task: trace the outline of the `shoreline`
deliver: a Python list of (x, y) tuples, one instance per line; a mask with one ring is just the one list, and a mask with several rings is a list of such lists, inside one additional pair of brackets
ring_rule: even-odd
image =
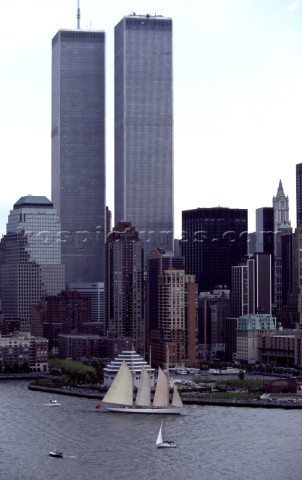
[(35, 391), (41, 391), (47, 393), (51, 393), (61, 395), (69, 396), (73, 396), (81, 398), (89, 398), (98, 400), (102, 400), (104, 395), (103, 393), (99, 392), (88, 391), (84, 389), (78, 388), (79, 389), (73, 388), (50, 387), (28, 383), (28, 389)]
[[(194, 405), (239, 407), (257, 408), (302, 409), (302, 399), (298, 401), (292, 398), (287, 400), (265, 400), (255, 399), (251, 400), (239, 399), (227, 399), (201, 398), (193, 395), (191, 396), (182, 396), (182, 401), (184, 405)], [(102, 400), (105, 394), (101, 392), (86, 391), (83, 389), (48, 387), (29, 383), (28, 388), (29, 390), (38, 391), (60, 395), (72, 396), (97, 400)]]

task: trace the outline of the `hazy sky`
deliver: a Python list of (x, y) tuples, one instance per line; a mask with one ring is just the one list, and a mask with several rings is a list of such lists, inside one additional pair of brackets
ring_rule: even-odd
[[(280, 178), (289, 201), (292, 226), (296, 227), (295, 188), (295, 165), (302, 162), (302, 0), (109, 0), (81, 0), (81, 29), (102, 30), (106, 32), (106, 118), (107, 205), (113, 211), (113, 60), (114, 56), (113, 43), (114, 27), (124, 16), (132, 13), (168, 16), (173, 19), (174, 77), (174, 153), (175, 175), (175, 234), (178, 239), (181, 235), (181, 211), (201, 207), (247, 208), (249, 213), (249, 232), (255, 229), (255, 208), (272, 206), (272, 199), (276, 194)], [(0, 145), (1, 171), (0, 206), (0, 235), (5, 233), (9, 211), (20, 197), (26, 194), (51, 196), (51, 40), (59, 29), (76, 29), (77, 0), (1, 0), (0, 59), (1, 70), (0, 109), (1, 134)]]

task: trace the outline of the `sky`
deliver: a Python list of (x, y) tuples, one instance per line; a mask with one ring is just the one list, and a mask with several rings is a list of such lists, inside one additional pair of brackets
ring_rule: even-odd
[[(80, 0), (81, 30), (101, 30), (106, 32), (106, 148), (107, 204), (113, 212), (114, 206), (113, 89), (114, 27), (124, 16), (134, 12), (138, 14), (162, 15), (173, 19), (174, 159), (174, 176), (175, 238), (181, 238), (181, 212), (188, 209), (217, 207), (240, 208), (248, 209), (248, 231), (254, 231), (256, 208), (271, 207), (281, 179), (289, 204), (291, 225), (296, 228), (295, 165), (302, 162), (302, 0), (109, 0)], [(0, 148), (1, 170), (0, 207), (0, 236), (5, 233), (9, 212), (20, 197), (26, 195), (44, 195), (51, 200), (51, 41), (59, 29), (77, 29), (77, 0), (1, 0), (0, 59), (1, 76), (0, 99)]]

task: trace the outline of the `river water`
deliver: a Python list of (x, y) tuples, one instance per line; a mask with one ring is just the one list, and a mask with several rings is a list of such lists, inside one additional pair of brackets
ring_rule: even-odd
[[(101, 409), (97, 410), (95, 400), (63, 396), (55, 396), (62, 403), (61, 407), (51, 408), (43, 405), (50, 399), (50, 394), (28, 390), (28, 381), (1, 381), (0, 386), (0, 479), (21, 480), (162, 480), (302, 480), (302, 410), (263, 409), (205, 406), (185, 406), (183, 416), (165, 416), (165, 436), (178, 444), (176, 449), (156, 449), (155, 442), (163, 415), (138, 415), (106, 413)], [(64, 459), (49, 458), (48, 453), (54, 446), (64, 451)]]

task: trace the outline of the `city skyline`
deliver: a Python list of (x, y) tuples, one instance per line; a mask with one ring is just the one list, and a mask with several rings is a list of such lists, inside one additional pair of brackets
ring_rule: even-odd
[[(249, 232), (254, 230), (256, 208), (271, 207), (280, 179), (288, 199), (291, 225), (296, 227), (295, 171), (302, 158), (302, 147), (299, 143), (300, 117), (302, 109), (301, 82), (302, 34), (300, 26), (302, 13), (301, 2), (288, 0), (276, 1), (224, 0), (216, 2), (204, 0), (193, 0), (186, 2), (164, 1), (118, 1), (105, 6), (95, 0), (81, 0), (81, 29), (106, 31), (106, 135), (107, 205), (113, 211), (113, 157), (113, 68), (114, 58), (113, 47), (114, 27), (124, 16), (134, 12), (141, 14), (161, 15), (173, 19), (174, 91), (175, 237), (181, 238), (181, 211), (197, 208), (212, 208), (220, 205), (227, 208), (247, 208), (249, 215)], [(2, 14), (7, 20), (3, 25), (0, 51), (3, 73), (1, 95), (1, 130), (3, 134), (0, 150), (3, 165), (0, 204), (0, 234), (4, 234), (9, 212), (15, 202), (22, 196), (29, 194), (50, 197), (51, 183), (51, 40), (59, 29), (77, 29), (77, 0), (47, 0), (42, 4), (37, 0), (13, 0), (2, 5)]]

